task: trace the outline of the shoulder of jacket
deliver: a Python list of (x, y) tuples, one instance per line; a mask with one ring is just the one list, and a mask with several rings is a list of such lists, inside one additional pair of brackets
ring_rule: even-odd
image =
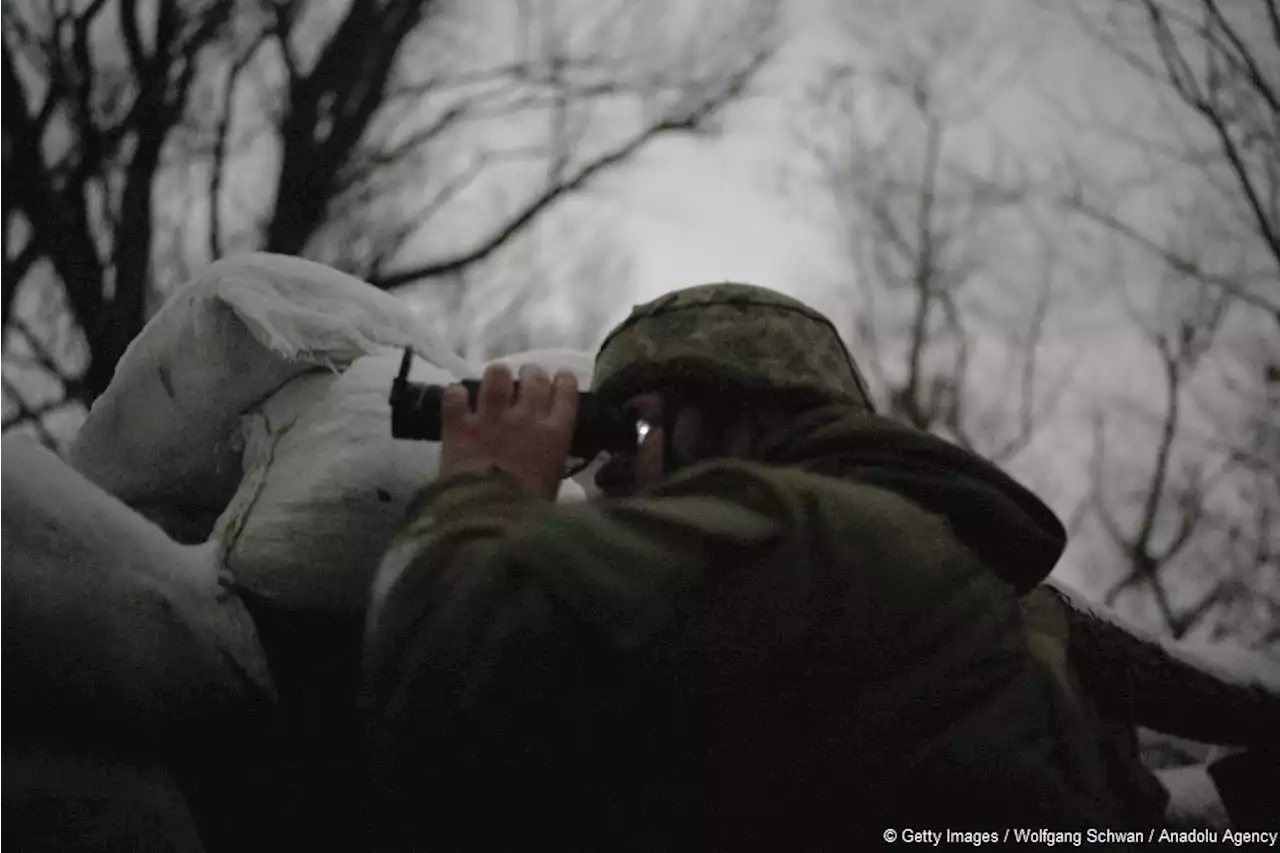
[(791, 524), (837, 530), (851, 534), (874, 533), (885, 548), (895, 541), (906, 547), (960, 545), (947, 521), (897, 492), (872, 484), (853, 482), (792, 466), (781, 466), (736, 459), (718, 459), (697, 464), (677, 474), (661, 492), (667, 494), (695, 492), (739, 502), (773, 518), (784, 516)]

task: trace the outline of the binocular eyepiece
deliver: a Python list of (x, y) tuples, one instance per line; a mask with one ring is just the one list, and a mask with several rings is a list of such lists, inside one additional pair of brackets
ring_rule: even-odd
[[(633, 452), (647, 426), (635, 412), (605, 406), (593, 392), (580, 392), (577, 420), (570, 451), (570, 457), (580, 460), (592, 460), (602, 452), (617, 453)], [(391, 435), (398, 439), (439, 441), (441, 437), (441, 407), (445, 386), (408, 382), (408, 376), (413, 354), (412, 349), (406, 348), (397, 377), (393, 382), (389, 400), (392, 411)], [(470, 399), (470, 405), (474, 409), (480, 385), (478, 380), (462, 380)], [(516, 381), (517, 396), (520, 387)]]

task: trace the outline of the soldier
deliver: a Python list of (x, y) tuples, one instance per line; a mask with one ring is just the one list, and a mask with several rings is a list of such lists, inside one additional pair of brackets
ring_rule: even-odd
[(938, 439), (876, 417), (863, 379), (829, 320), (800, 302), (764, 288), (721, 283), (677, 291), (635, 309), (607, 338), (597, 357), (594, 389), (606, 402), (635, 408), (650, 428), (633, 455), (612, 458), (598, 476), (605, 498), (566, 506), (554, 502), (575, 422), (577, 389), (572, 377), (522, 369), (517, 400), (509, 370), (489, 367), (473, 413), (461, 385), (444, 395), (440, 478), (416, 499), (380, 570), (366, 635), (363, 694), (379, 842), (389, 848), (476, 849), (527, 843), (598, 849), (834, 849), (894, 830), (1124, 827), (1128, 819), (1101, 775), (1078, 770), (1101, 765), (1101, 739), (1063, 697), (1064, 687), (1032, 649), (1019, 601), (1048, 575), (1066, 545), (1062, 525), (1042, 502), (988, 462)]

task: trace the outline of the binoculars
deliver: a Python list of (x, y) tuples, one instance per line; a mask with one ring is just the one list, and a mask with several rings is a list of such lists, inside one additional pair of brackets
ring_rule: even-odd
[[(590, 461), (602, 452), (617, 454), (633, 452), (649, 426), (633, 411), (607, 406), (593, 392), (580, 392), (577, 420), (570, 450), (571, 458)], [(413, 355), (412, 349), (406, 348), (397, 377), (393, 382), (389, 400), (392, 411), (391, 435), (397, 439), (439, 441), (441, 437), (441, 404), (446, 387), (411, 382), (407, 379)], [(474, 409), (480, 382), (476, 380), (462, 380), (470, 399), (470, 405)], [(520, 387), (516, 381), (517, 396)]]

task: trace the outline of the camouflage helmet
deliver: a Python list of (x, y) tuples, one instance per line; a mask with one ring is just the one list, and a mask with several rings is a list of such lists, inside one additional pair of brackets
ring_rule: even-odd
[(603, 397), (619, 402), (639, 392), (675, 380), (726, 382), (748, 391), (778, 392), (814, 402), (841, 402), (871, 413), (874, 409), (864, 379), (830, 320), (804, 303), (767, 288), (727, 282), (679, 289), (639, 306), (607, 336), (596, 357), (593, 389)]

